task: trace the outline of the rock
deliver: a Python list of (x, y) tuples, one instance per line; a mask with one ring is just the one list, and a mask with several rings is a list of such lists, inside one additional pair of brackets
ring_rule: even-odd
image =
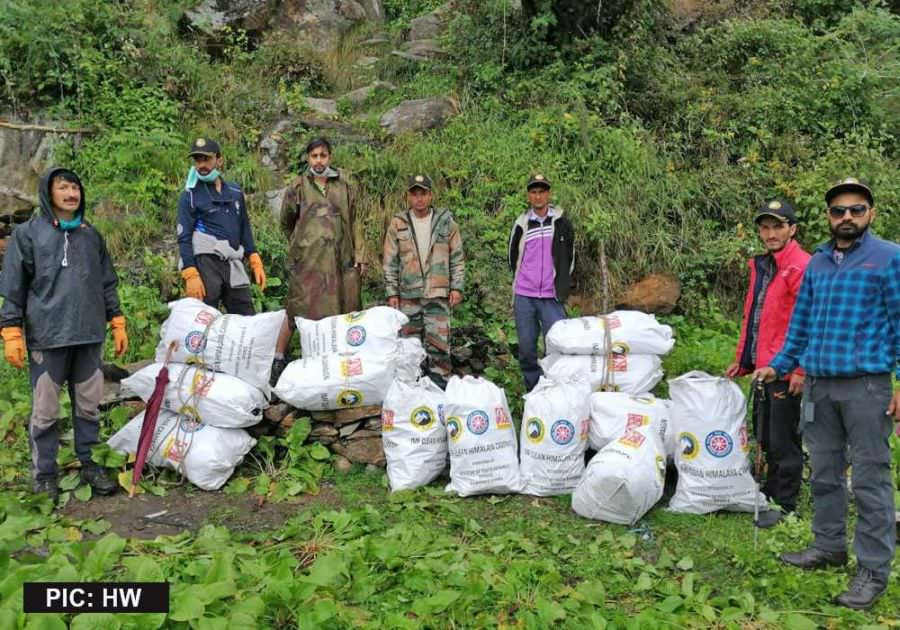
[(383, 466), (386, 462), (380, 437), (371, 437), (347, 442), (337, 442), (331, 446), (331, 449), (338, 454), (343, 456), (355, 463), (370, 464), (378, 466)]
[(433, 39), (441, 35), (444, 29), (444, 22), (439, 9), (418, 17), (411, 20), (409, 32), (407, 36), (407, 41), (413, 41), (425, 39)]
[(338, 116), (336, 100), (320, 98), (306, 97), (303, 102), (307, 108), (319, 114), (327, 116)]
[(287, 433), (293, 426), (297, 417), (293, 414), (289, 414), (285, 416), (279, 425), (279, 432), (283, 435)]
[(383, 115), (380, 120), (380, 125), (393, 135), (409, 132), (419, 132), (444, 126), (449, 118), (458, 113), (458, 107), (454, 101), (445, 97), (433, 97), (429, 98), (404, 101)]
[(268, 406), (264, 412), (264, 416), (268, 421), (279, 425), (291, 412), (292, 408), (289, 404), (283, 402)]
[(379, 438), (381, 437), (381, 430), (376, 431), (372, 430), (360, 429), (347, 436), (345, 440), (354, 440), (361, 439), (370, 438), (374, 437)]
[(380, 405), (367, 406), (330, 411), (316, 411), (310, 412), (314, 421), (321, 422), (328, 422), (337, 426), (369, 418), (380, 417), (382, 409)]
[(340, 427), (339, 432), (339, 437), (344, 438), (350, 436), (353, 432), (357, 430), (361, 422), (354, 422), (352, 423), (346, 424)]
[(286, 157), (283, 154), (282, 149), (285, 143), (284, 134), (291, 129), (292, 121), (289, 119), (282, 119), (275, 124), (265, 135), (258, 145), (262, 153), (261, 163), (272, 171), (284, 169)]
[(250, 196), (253, 203), (257, 202), (264, 203), (272, 214), (276, 221), (280, 220), (281, 209), (283, 204), (284, 197), (289, 187), (284, 187), (275, 190), (258, 193)]
[(381, 418), (379, 417), (377, 418), (372, 418), (366, 421), (364, 428), (367, 430), (376, 431), (381, 432), (382, 425)]
[(629, 286), (615, 308), (620, 309), (640, 310), (647, 313), (660, 314), (672, 313), (680, 296), (680, 284), (677, 278), (666, 274), (650, 274)]
[(376, 81), (371, 84), (354, 90), (343, 95), (339, 100), (347, 99), (353, 107), (361, 107), (371, 95), (378, 90), (385, 90), (392, 91), (397, 88), (392, 83), (380, 81)]
[(380, 46), (388, 44), (391, 42), (390, 38), (385, 34), (381, 34), (370, 38), (360, 43), (360, 46)]
[(365, 472), (369, 474), (379, 474), (383, 473), (383, 467), (372, 464), (368, 464), (365, 468)]
[(446, 51), (440, 46), (436, 40), (418, 40), (404, 44), (402, 51), (393, 51), (392, 54), (406, 58), (416, 58), (412, 60), (427, 59), (431, 59), (446, 55)]
[(344, 473), (350, 472), (353, 466), (352, 462), (346, 458), (337, 454), (332, 460), (335, 470), (339, 472)]
[(192, 8), (185, 11), (182, 17), (182, 27), (192, 31), (199, 32), (212, 39), (217, 39), (227, 34), (233, 29), (238, 29), (253, 34), (258, 34), (267, 28), (274, 14), (275, 2), (268, 0), (204, 0)]
[(363, 56), (358, 58), (354, 65), (360, 68), (369, 68), (373, 66), (380, 60), (378, 57), (368, 56)]

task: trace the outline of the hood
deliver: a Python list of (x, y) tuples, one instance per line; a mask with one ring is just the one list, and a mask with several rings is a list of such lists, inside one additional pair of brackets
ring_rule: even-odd
[(45, 172), (40, 181), (38, 189), (39, 193), (39, 200), (42, 214), (53, 224), (57, 225), (57, 218), (53, 210), (50, 189), (50, 183), (54, 175), (60, 172), (65, 171), (74, 176), (78, 183), (81, 189), (81, 193), (80, 205), (74, 216), (84, 218), (85, 198), (85, 192), (83, 184), (77, 174), (70, 170), (62, 167), (52, 167)]

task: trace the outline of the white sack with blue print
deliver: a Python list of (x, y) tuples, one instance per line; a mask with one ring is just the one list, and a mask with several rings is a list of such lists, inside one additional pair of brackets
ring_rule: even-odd
[(376, 306), (366, 310), (328, 317), (318, 320), (312, 320), (297, 316), (295, 320), (300, 339), (302, 356), (309, 357), (348, 352), (362, 352), (381, 355), (392, 354), (398, 350), (399, 330), (410, 320), (401, 311), (387, 306)]

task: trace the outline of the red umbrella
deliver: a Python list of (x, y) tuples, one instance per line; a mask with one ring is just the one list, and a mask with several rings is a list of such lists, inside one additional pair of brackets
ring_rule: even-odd
[(157, 375), (154, 390), (147, 402), (137, 447), (132, 479), (132, 485), (128, 497), (133, 497), (141, 477), (148, 453), (152, 443), (159, 412), (165, 397), (165, 391), (169, 381), (168, 363), (177, 343), (173, 341), (169, 346), (163, 366)]

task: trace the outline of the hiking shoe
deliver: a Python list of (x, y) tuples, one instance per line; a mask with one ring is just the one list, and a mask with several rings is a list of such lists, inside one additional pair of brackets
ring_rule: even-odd
[(812, 547), (797, 552), (786, 552), (781, 554), (780, 558), (784, 563), (804, 569), (813, 569), (831, 566), (842, 566), (847, 564), (848, 558), (846, 551), (831, 552)]
[(47, 479), (35, 480), (32, 487), (33, 494), (46, 494), (51, 500), (54, 505), (58, 504), (59, 494), (58, 481), (56, 477), (48, 478)]
[(766, 529), (773, 527), (783, 520), (786, 514), (778, 510), (765, 510), (767, 511), (760, 512), (757, 518), (754, 522), (754, 524), (757, 528)]
[(887, 587), (887, 580), (885, 576), (881, 576), (864, 567), (859, 567), (857, 574), (851, 581), (847, 590), (836, 597), (834, 601), (839, 605), (854, 609), (862, 610), (870, 608), (874, 603), (885, 591)]
[(271, 374), (269, 383), (271, 387), (274, 387), (277, 383), (280, 376), (289, 362), (288, 357), (282, 358), (275, 358), (272, 363)]
[(118, 486), (116, 482), (109, 478), (107, 474), (106, 469), (98, 466), (91, 466), (81, 469), (80, 476), (82, 481), (90, 485), (93, 491), (101, 495), (109, 495), (114, 494)]

